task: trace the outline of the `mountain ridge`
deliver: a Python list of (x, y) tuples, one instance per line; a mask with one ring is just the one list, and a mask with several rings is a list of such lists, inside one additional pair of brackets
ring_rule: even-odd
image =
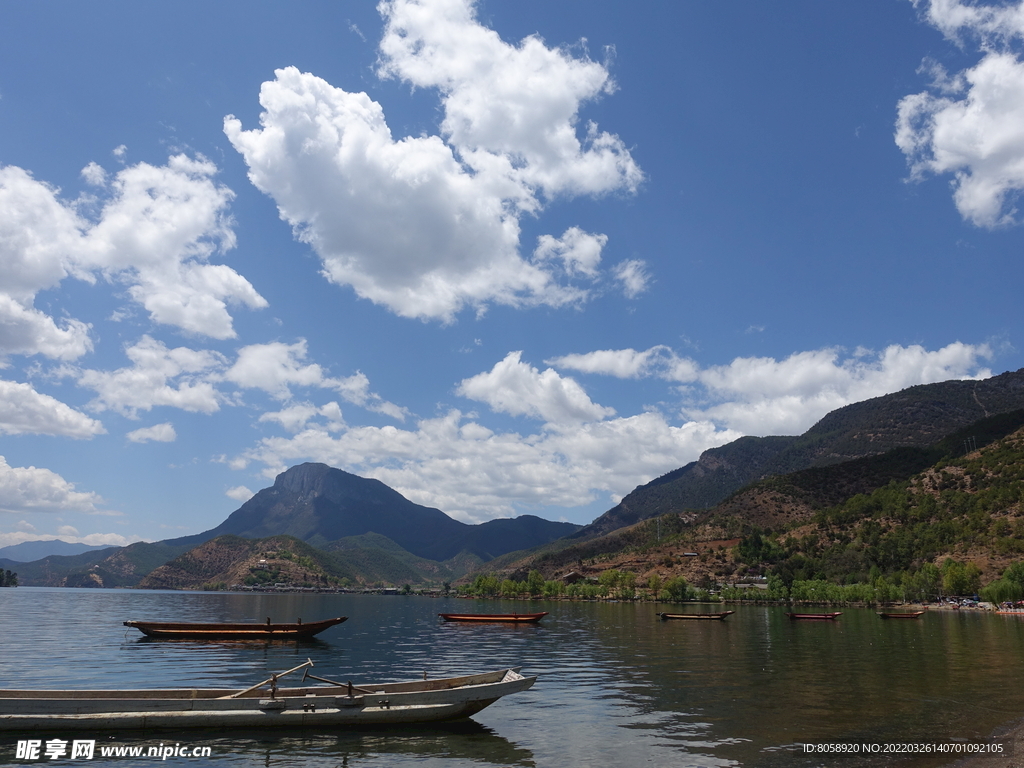
[(800, 436), (745, 437), (702, 453), (699, 459), (632, 490), (620, 503), (568, 538), (573, 542), (595, 538), (669, 511), (709, 509), (751, 482), (770, 476), (876, 455), (901, 447), (926, 447), (951, 433), (989, 416), (1024, 408), (1024, 368), (982, 380), (959, 380), (912, 386), (894, 393), (851, 404), (830, 412)]

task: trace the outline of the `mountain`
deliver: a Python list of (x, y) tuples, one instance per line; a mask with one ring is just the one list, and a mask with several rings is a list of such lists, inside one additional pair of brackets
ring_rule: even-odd
[(987, 417), (1024, 408), (1024, 369), (977, 381), (951, 381), (911, 387), (898, 392), (852, 404), (829, 413), (800, 437), (744, 437), (726, 445), (703, 452), (699, 459), (635, 489), (616, 506), (571, 536), (572, 542), (595, 538), (652, 517), (672, 511), (709, 509), (749, 483), (764, 478), (881, 454), (896, 448), (925, 448), (956, 431)]
[(273, 486), (260, 491), (217, 527), (202, 535), (207, 539), (227, 534), (248, 538), (259, 538), (282, 534), (319, 543), (370, 533), (385, 536), (414, 556), (443, 562), (465, 551), (485, 561), (514, 550), (535, 546), (573, 533), (580, 527), (569, 523), (553, 522), (529, 515), (472, 525), (457, 521), (437, 509), (416, 504), (378, 480), (363, 478), (319, 463), (306, 463), (292, 468), (278, 475)]
[(290, 536), (281, 535), (259, 539), (247, 539), (225, 534), (205, 542), (155, 569), (140, 580), (138, 587), (159, 589), (222, 588), (235, 584), (254, 583), (285, 583), (298, 586), (326, 586), (337, 583), (342, 579), (353, 580), (354, 574), (348, 571), (328, 554)]
[(664, 579), (682, 575), (692, 583), (709, 585), (756, 574), (776, 575), (787, 586), (795, 579), (824, 579), (836, 583), (864, 583), (885, 576), (890, 584), (920, 585), (925, 565), (938, 566), (948, 559), (975, 567), (981, 585), (992, 581), (1010, 564), (1024, 557), (1024, 413), (1023, 409), (984, 418), (926, 447), (896, 448), (882, 454), (766, 478), (750, 484), (712, 508), (698, 512), (666, 513), (588, 540), (562, 540), (528, 554), (514, 553), (485, 564), (483, 570), (521, 580), (534, 568), (551, 580), (572, 569), (590, 577), (612, 568), (634, 573), (642, 583), (652, 574)]
[[(199, 547), (200, 551), (184, 561), (185, 575), (159, 575), (167, 583), (187, 582), (191, 588), (210, 581), (221, 581), (207, 573), (215, 564), (198, 565), (201, 560), (225, 561), (227, 551), (241, 552), (237, 543), (202, 549), (207, 542), (225, 537), (252, 540), (287, 535), (323, 551), (328, 558), (324, 573), (356, 581), (443, 582), (453, 580), (479, 564), (514, 550), (530, 548), (576, 532), (578, 525), (554, 522), (528, 515), (473, 525), (460, 523), (437, 509), (415, 504), (381, 482), (360, 477), (325, 465), (310, 463), (296, 466), (278, 475), (272, 487), (261, 490), (217, 527), (202, 533), (153, 543), (140, 542), (121, 548), (109, 548), (71, 556), (48, 556), (36, 561), (16, 564), (20, 583), (29, 586), (128, 587), (138, 585), (149, 573)], [(199, 583), (187, 575), (189, 567), (203, 575)], [(353, 537), (369, 537), (354, 544)]]
[(90, 545), (66, 542), (61, 540), (42, 540), (25, 542), (0, 548), (0, 558), (18, 563), (35, 561), (53, 555), (68, 556), (108, 548), (109, 545)]
[(260, 539), (247, 539), (231, 535), (219, 536), (192, 549), (150, 572), (137, 584), (141, 588), (176, 589), (222, 589), (238, 584), (253, 586), (282, 583), (290, 586), (321, 587), (384, 583), (392, 585), (451, 582), (482, 562), (471, 556), (440, 563), (415, 557), (385, 537), (373, 533), (331, 542), (326, 548), (318, 548), (291, 536), (281, 535)]

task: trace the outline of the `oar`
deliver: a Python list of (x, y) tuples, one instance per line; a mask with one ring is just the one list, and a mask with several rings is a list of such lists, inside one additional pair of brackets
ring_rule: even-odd
[(365, 693), (372, 694), (377, 692), (352, 685), (351, 681), (344, 683), (316, 676), (308, 673), (308, 671), (303, 674), (303, 679), (304, 681), (307, 677), (318, 681), (328, 683), (335, 686), (342, 687), (348, 687), (351, 696), (351, 691), (357, 691), (361, 693)]
[(269, 683), (272, 684), (272, 697), (276, 689), (276, 682), (279, 678), (296, 671), (305, 667), (310, 667), (314, 665), (311, 659), (307, 659), (307, 661), (293, 668), (281, 673), (273, 674), (270, 678), (239, 692), (221, 698), (227, 698), (231, 699), (240, 697), (257, 689)]

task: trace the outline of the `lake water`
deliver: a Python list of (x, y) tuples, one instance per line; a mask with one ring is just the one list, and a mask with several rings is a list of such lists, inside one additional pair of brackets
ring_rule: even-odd
[[(170, 758), (165, 762), (201, 766), (319, 766), (334, 768), (528, 766), (654, 767), (943, 765), (954, 759), (827, 758), (803, 756), (796, 745), (805, 742), (941, 742), (988, 737), (995, 728), (1024, 717), (1024, 618), (965, 612), (931, 612), (918, 620), (882, 621), (870, 610), (846, 609), (837, 622), (790, 622), (780, 607), (737, 606), (725, 622), (659, 621), (655, 611), (681, 608), (654, 604), (474, 601), (377, 595), (253, 594), (20, 588), (0, 590), (0, 687), (89, 688), (208, 686), (243, 688), (312, 657), (319, 676), (352, 681), (411, 680), (518, 666), (540, 678), (532, 690), (504, 698), (461, 725), (388, 731), (342, 732), (207, 731), (99, 734), (97, 743), (210, 746), (212, 758)], [(313, 620), (341, 615), (350, 619), (306, 643), (212, 643), (152, 641), (121, 625), (123, 620)], [(524, 612), (550, 611), (538, 626), (440, 623), (437, 612)], [(15, 759), (16, 734), (0, 734), (0, 765), (30, 765)], [(85, 765), (86, 761), (46, 760), (48, 764)], [(140, 762), (123, 758), (109, 765)], [(98, 755), (88, 764), (105, 765)]]

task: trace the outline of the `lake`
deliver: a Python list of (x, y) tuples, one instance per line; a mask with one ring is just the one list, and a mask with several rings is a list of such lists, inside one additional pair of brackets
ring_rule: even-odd
[[(656, 611), (716, 610), (720, 608), (623, 603), (474, 601), (410, 596), (307, 594), (256, 594), (26, 588), (0, 589), (0, 687), (18, 688), (246, 687), (312, 657), (317, 675), (354, 682), (422, 679), (516, 666), (540, 677), (533, 689), (501, 700), (460, 725), (399, 730), (321, 733), (268, 731), (97, 734), (97, 744), (210, 746), (209, 759), (168, 758), (167, 762), (197, 766), (344, 766), (348, 768), (524, 766), (662, 767), (868, 765), (932, 766), (952, 763), (954, 758), (922, 758), (901, 762), (888, 758), (806, 756), (798, 751), (800, 743), (929, 743), (988, 737), (995, 728), (1024, 717), (1024, 617), (966, 612), (931, 612), (917, 620), (885, 621), (867, 609), (846, 609), (836, 622), (791, 622), (780, 607), (740, 606), (723, 622), (659, 621)], [(342, 615), (350, 618), (307, 643), (222, 643), (149, 640), (122, 625), (123, 620), (308, 621)], [(457, 624), (438, 621), (438, 612), (524, 612), (549, 611), (539, 625)], [(16, 734), (0, 735), (0, 765), (30, 765), (15, 759)], [(81, 760), (39, 760), (36, 764), (87, 764)], [(136, 761), (111, 758), (110, 766)], [(89, 764), (104, 765), (98, 754)]]

